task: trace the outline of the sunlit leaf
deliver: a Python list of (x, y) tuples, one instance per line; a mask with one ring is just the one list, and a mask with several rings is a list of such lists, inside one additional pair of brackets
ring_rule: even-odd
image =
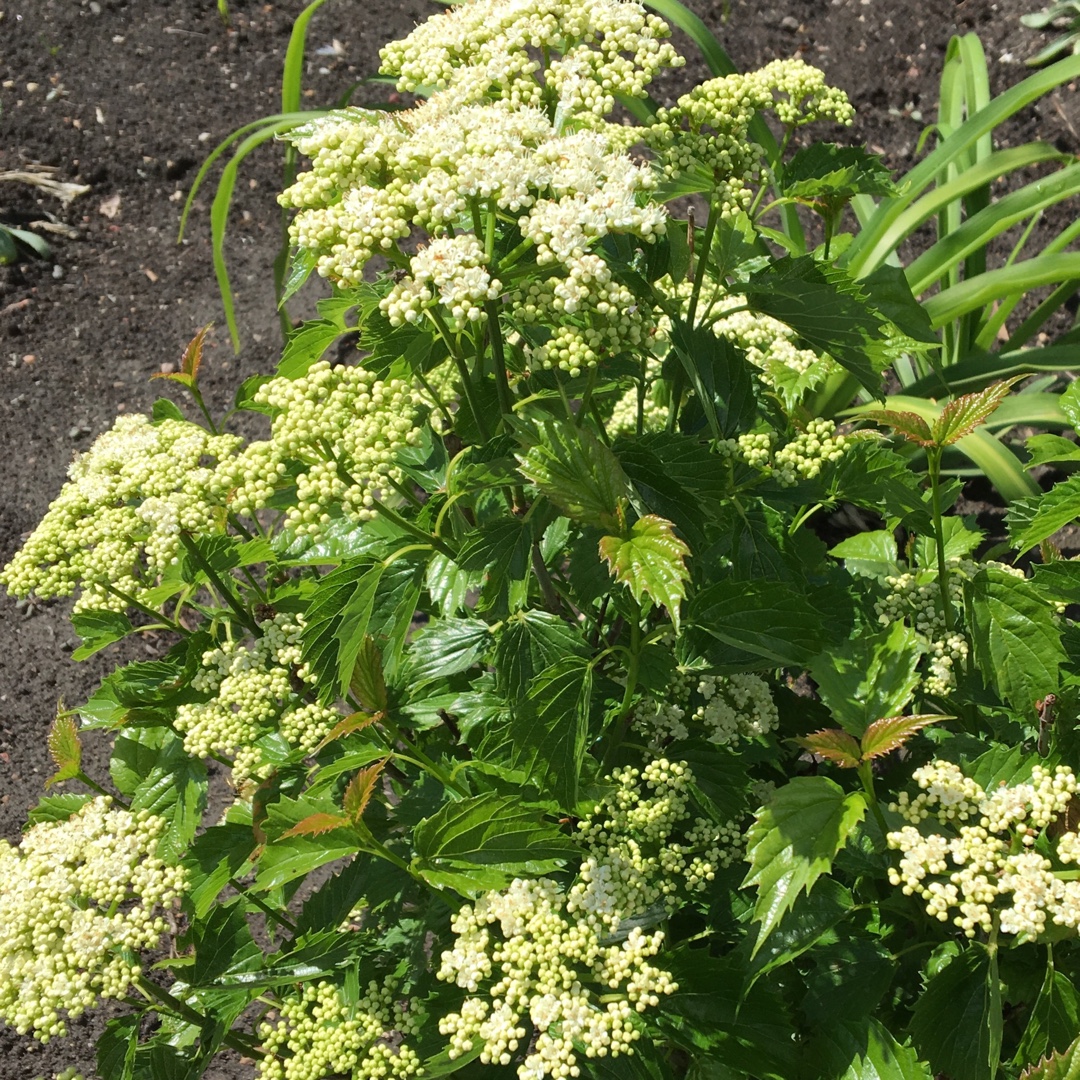
[(839, 729), (823, 729), (808, 736), (796, 738), (794, 741), (799, 745), (817, 755), (835, 763), (844, 768), (855, 768), (860, 764), (861, 756), (859, 742), (846, 732)]
[(1011, 387), (1028, 375), (1022, 374), (994, 384), (979, 392), (965, 395), (954, 399), (945, 406), (933, 426), (933, 441), (936, 446), (951, 445), (972, 432), (993, 414), (1009, 394)]
[(915, 734), (924, 728), (952, 717), (941, 715), (920, 714), (909, 716), (896, 716), (875, 720), (865, 731), (861, 739), (863, 759), (869, 760), (886, 754), (900, 747)]
[(924, 418), (912, 412), (887, 409), (874, 409), (861, 414), (866, 418), (887, 426), (906, 439), (925, 447), (934, 445), (934, 435), (930, 425)]
[(322, 812), (318, 812), (305, 818), (294, 826), (282, 833), (279, 839), (302, 836), (319, 836), (333, 831), (337, 829), (350, 826), (352, 822), (349, 817)]
[(359, 771), (346, 787), (343, 798), (343, 808), (349, 820), (354, 824), (359, 823), (369, 802), (374, 794), (387, 760), (383, 760)]
[(646, 595), (668, 611), (677, 633), (680, 619), (680, 602), (685, 596), (685, 587), (690, 575), (684, 561), (691, 551), (675, 534), (671, 522), (654, 515), (646, 515), (633, 524), (629, 537), (605, 536), (599, 541), (600, 554), (608, 563), (612, 576), (618, 581), (628, 586), (636, 601), (641, 602)]
[(48, 750), (57, 771), (46, 782), (46, 788), (77, 776), (81, 769), (82, 751), (77, 722), (73, 715), (65, 711), (62, 702), (48, 737)]

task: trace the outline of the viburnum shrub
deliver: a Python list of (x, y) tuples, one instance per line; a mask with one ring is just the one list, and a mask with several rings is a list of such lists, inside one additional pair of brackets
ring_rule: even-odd
[[(658, 70), (681, 63), (661, 19), (624, 0), (475, 0), (437, 15), (383, 52), (384, 70), (427, 98), (399, 113), (343, 109), (291, 132), (309, 166), (280, 197), (293, 210), (294, 288), (315, 269), (334, 289), (287, 342), (276, 376), (246, 381), (235, 408), (265, 415), (264, 437), (245, 441), (209, 412), (198, 389), (204, 331), (171, 378), (192, 394), (195, 420), (162, 399), (149, 417), (124, 417), (72, 465), (67, 485), (0, 579), (16, 596), (73, 597), (78, 659), (147, 630), (171, 644), (159, 658), (117, 668), (85, 704), (59, 713), (49, 739), (57, 770), (19, 845), (0, 848), (0, 1019), (45, 1042), (101, 1001), (118, 1002), (97, 1045), (101, 1080), (188, 1080), (232, 1050), (263, 1080), (554, 1077), (996, 1080), (1074, 1076), (1080, 1065), (1080, 841), (1077, 790), (1080, 565), (1062, 557), (1050, 538), (1080, 513), (1075, 477), (1009, 508), (1009, 539), (989, 551), (974, 521), (951, 513), (960, 484), (942, 477), (942, 456), (1007, 401), (1010, 382), (951, 400), (932, 416), (873, 406), (846, 427), (811, 411), (815, 392), (842, 371), (879, 399), (889, 365), (932, 349), (927, 318), (897, 269), (855, 283), (828, 248), (778, 258), (761, 215), (772, 164), (752, 132), (771, 122), (784, 145), (801, 126), (850, 122), (849, 101), (800, 59), (706, 81), (638, 126), (620, 119)], [(109, 777), (86, 774), (79, 740), (86, 728), (112, 733)], [(1030, 439), (1031, 463), (1075, 461), (1076, 444), (1055, 434)], [(818, 187), (878, 175), (871, 167), (835, 176), (825, 153)], [(694, 218), (677, 219), (668, 204), (689, 189), (700, 195)]]

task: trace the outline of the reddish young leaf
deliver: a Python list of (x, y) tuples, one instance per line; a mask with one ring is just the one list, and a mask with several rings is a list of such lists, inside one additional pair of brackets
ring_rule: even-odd
[(379, 778), (386, 764), (387, 759), (383, 759), (359, 771), (350, 782), (344, 794), (343, 807), (351, 823), (358, 824), (373, 794)]
[(934, 437), (930, 426), (924, 418), (912, 412), (883, 409), (867, 411), (863, 416), (888, 426), (908, 440), (923, 446), (934, 446)]
[(1028, 375), (1022, 374), (994, 384), (981, 391), (956, 398), (945, 406), (933, 427), (933, 438), (936, 446), (949, 446), (972, 432), (995, 412), (1008, 395), (1013, 385)]
[(79, 738), (77, 724), (73, 716), (65, 711), (61, 702), (59, 711), (50, 731), (47, 744), (50, 755), (57, 769), (56, 773), (45, 782), (46, 789), (56, 783), (73, 778), (79, 774), (81, 767), (81, 744)]
[(1021, 1073), (1020, 1080), (1078, 1080), (1080, 1076), (1080, 1036), (1066, 1050), (1060, 1053), (1056, 1052), (1034, 1064), (1030, 1065)]
[(281, 835), (280, 839), (297, 836), (316, 836), (330, 832), (338, 828), (350, 826), (351, 822), (348, 817), (321, 812), (317, 812), (304, 819)]
[(900, 716), (878, 719), (868, 726), (862, 737), (862, 760), (870, 760), (888, 753), (900, 747), (912, 736), (927, 726), (945, 720), (954, 718), (950, 716), (934, 714), (921, 714), (910, 716)]
[(859, 744), (851, 735), (841, 729), (823, 729), (806, 737), (794, 739), (796, 743), (815, 754), (833, 762), (844, 768), (857, 768), (861, 761)]
[(204, 346), (207, 335), (213, 326), (212, 322), (202, 327), (187, 346), (181, 360), (181, 367), (179, 372), (159, 373), (151, 376), (151, 378), (162, 378), (179, 383), (190, 388), (196, 384), (202, 360)]
[(377, 719), (377, 715), (360, 712), (355, 712), (339, 721), (317, 746), (312, 753), (317, 753), (331, 743), (352, 733), (362, 730), (371, 724)]

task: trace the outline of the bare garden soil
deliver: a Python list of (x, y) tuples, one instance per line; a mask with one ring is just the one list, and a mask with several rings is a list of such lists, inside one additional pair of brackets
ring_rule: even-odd
[[(187, 240), (175, 243), (182, 201), (204, 156), (232, 129), (280, 109), (280, 74), (292, 21), (304, 6), (301, 0), (229, 0), (232, 24), (224, 27), (211, 0), (0, 0), (0, 172), (39, 164), (56, 167), (58, 179), (89, 185), (90, 190), (66, 206), (34, 186), (0, 181), (0, 220), (16, 225), (49, 219), (72, 227), (78, 238), (51, 237), (56, 262), (28, 261), (0, 269), (0, 565), (10, 558), (59, 490), (71, 457), (111, 425), (118, 412), (147, 411), (164, 384), (149, 377), (173, 368), (199, 326), (218, 321), (203, 364), (203, 386), (214, 408), (224, 409), (241, 378), (273, 369), (281, 345), (270, 270), (282, 234), (275, 196), (280, 184), (281, 149), (270, 146), (255, 154), (242, 169), (226, 244), (243, 341), (239, 356), (230, 348), (211, 264), (208, 216), (212, 187), (196, 204)], [(985, 45), (996, 93), (1025, 76), (1023, 61), (1046, 41), (1018, 22), (1035, 4), (1015, 0), (734, 0), (724, 27), (721, 0), (689, 0), (689, 5), (715, 30), (742, 70), (798, 53), (848, 92), (859, 113), (851, 138), (882, 154), (897, 172), (911, 167), (921, 131), (935, 116), (938, 80), (950, 35), (975, 30)], [(75, 643), (64, 604), (28, 607), (0, 594), (0, 832), (15, 840), (50, 771), (45, 738), (59, 699), (78, 704), (116, 663), (158, 651), (160, 642), (123, 643), (78, 666), (69, 658)], [(311, 25), (305, 101), (313, 108), (331, 105), (357, 80), (378, 70), (378, 48), (439, 8), (426, 0), (339, 0), (322, 8)], [(27, 1080), (74, 1064), (92, 1076), (96, 1019), (73, 1023), (71, 1038), (43, 1047), (0, 1026), (0, 1080)], [(1071, 85), (1037, 104), (1000, 134), (1009, 146), (1038, 137), (1080, 153), (1080, 98)], [(706, 75), (689, 42), (682, 42), (690, 67), (666, 78), (654, 94), (665, 99)], [(208, 1075), (219, 1080), (253, 1074), (241, 1061), (225, 1061)], [(88, 746), (88, 771), (101, 773), (108, 765), (104, 743)], [(377, 85), (358, 89), (355, 104), (385, 99), (390, 87)], [(1043, 225), (1056, 233), (1076, 212), (1067, 209)], [(994, 515), (973, 490), (965, 508)]]

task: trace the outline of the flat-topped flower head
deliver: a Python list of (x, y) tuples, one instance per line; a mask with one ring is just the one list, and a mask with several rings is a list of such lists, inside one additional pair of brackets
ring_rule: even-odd
[(468, 0), (428, 19), (404, 39), (382, 48), (382, 72), (398, 76), (398, 90), (434, 89), (458, 104), (493, 98), (515, 105), (537, 105), (553, 99), (567, 115), (602, 117), (613, 111), (616, 94), (641, 97), (658, 70), (686, 63), (665, 39), (671, 34), (667, 24), (635, 0)]
[(168, 824), (145, 811), (134, 813), (112, 807), (109, 797), (91, 799), (67, 821), (44, 822), (31, 827), (16, 848), (0, 840), (0, 1017), (22, 1034), (29, 1032), (42, 1041), (67, 1033), (62, 1013), (74, 1019), (103, 998), (121, 998), (142, 970), (135, 954), (155, 947), (166, 928), (163, 915), (186, 887), (184, 870), (166, 865), (157, 855), (158, 843)]

